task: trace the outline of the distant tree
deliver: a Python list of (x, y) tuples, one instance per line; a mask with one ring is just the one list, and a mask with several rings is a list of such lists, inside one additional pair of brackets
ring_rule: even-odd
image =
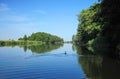
[(23, 38), (19, 38), (18, 40), (23, 40)]
[(36, 41), (40, 41), (44, 42), (48, 44), (51, 43), (55, 43), (53, 44), (58, 43), (62, 43), (63, 41), (63, 39), (55, 35), (52, 35), (48, 33), (43, 32), (39, 32), (35, 33), (32, 33), (32, 35), (27, 37), (25, 34), (23, 38), (19, 38), (19, 40), (23, 40), (27, 41), (25, 40)]
[(27, 41), (27, 37), (28, 36), (24, 35), (23, 40), (26, 41)]

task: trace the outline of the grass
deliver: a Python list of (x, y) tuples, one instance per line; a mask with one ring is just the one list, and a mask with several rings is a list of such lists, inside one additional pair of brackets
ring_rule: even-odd
[(32, 45), (39, 45), (46, 44), (44, 42), (40, 41), (32, 41), (26, 40), (28, 41), (20, 40), (17, 41), (13, 40), (0, 40), (0, 46), (4, 46), (17, 45), (29, 45), (27, 46)]

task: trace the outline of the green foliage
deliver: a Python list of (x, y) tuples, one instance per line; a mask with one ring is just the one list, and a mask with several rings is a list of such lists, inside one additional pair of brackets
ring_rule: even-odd
[(28, 36), (24, 35), (23, 40), (26, 41), (27, 41), (27, 37)]
[(106, 38), (107, 37), (98, 36), (100, 37), (98, 37), (95, 39), (93, 41), (90, 46), (93, 48), (94, 52), (95, 52), (99, 53), (97, 54), (108, 55), (110, 49), (109, 48), (110, 45)]
[(85, 44), (87, 46), (91, 46), (94, 50), (98, 52), (99, 51), (103, 53), (104, 52), (109, 52), (109, 54), (115, 56), (119, 56), (120, 58), (120, 54), (119, 53), (115, 53), (116, 51), (119, 52), (118, 49), (120, 42), (120, 21), (119, 23), (120, 19), (120, 8), (119, 10), (120, 4), (120, 0), (98, 0), (101, 2), (97, 3), (96, 3), (91, 6), (87, 9), (82, 11), (78, 16), (78, 19), (79, 23), (77, 33), (73, 40), (76, 42), (80, 42), (78, 43), (83, 45)]
[(117, 47), (120, 42), (120, 34), (119, 36), (120, 32), (120, 21), (119, 23), (120, 19), (119, 16), (120, 18), (120, 8), (119, 10), (120, 4), (120, 0), (102, 0), (101, 5), (101, 10), (100, 15), (102, 19), (103, 26), (102, 30), (103, 29), (101, 33), (102, 36), (106, 37), (108, 41), (110, 44), (110, 48), (114, 50), (116, 50)]
[(100, 4), (95, 3), (95, 4), (88, 9), (87, 10), (83, 10), (78, 16), (78, 19), (79, 23), (77, 33), (76, 38), (78, 42), (82, 41), (82, 42), (86, 43), (90, 40), (93, 39), (97, 36), (98, 36), (101, 30), (101, 26), (97, 21), (96, 23), (96, 18), (95, 18), (99, 11)]
[(75, 35), (72, 36), (72, 41), (73, 43), (77, 42), (77, 36)]
[(63, 43), (63, 39), (57, 36), (42, 32), (36, 32), (38, 33), (33, 33), (32, 35), (28, 37), (25, 35), (24, 34), (23, 38), (19, 38), (18, 41), (12, 40), (0, 40), (0, 46), (16, 46), (14, 45), (23, 46), (30, 46), (34, 45), (34, 46), (38, 45), (49, 44), (59, 44)]
[(14, 46), (14, 45), (19, 43), (13, 40), (7, 40), (3, 41), (5, 40), (0, 40), (0, 46), (9, 46), (10, 45)]
[(27, 45), (27, 46), (34, 45), (41, 45), (45, 43), (41, 41), (30, 41), (18, 40), (19, 41), (11, 40), (0, 40), (0, 46), (13, 46), (20, 45), (18, 46)]
[(22, 37), (24, 38), (19, 38), (19, 40), (27, 40), (25, 39), (32, 41), (41, 41), (47, 43), (45, 44), (53, 43), (51, 44), (62, 43), (63, 41), (63, 39), (57, 36), (49, 34), (50, 33), (40, 32), (36, 32), (38, 33), (33, 33), (30, 37), (29, 35), (27, 39), (27, 36)]

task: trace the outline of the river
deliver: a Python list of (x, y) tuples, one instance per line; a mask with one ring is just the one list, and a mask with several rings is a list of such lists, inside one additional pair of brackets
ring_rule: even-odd
[(71, 44), (63, 44), (65, 45), (55, 46), (48, 45), (38, 46), (28, 46), (30, 47), (23, 46), (25, 47), (19, 46), (8, 46), (0, 47), (0, 79), (120, 79), (120, 61), (118, 60), (112, 59), (108, 57), (102, 56), (98, 56), (86, 54), (83, 54), (84, 52), (81, 53), (76, 51), (75, 47)]

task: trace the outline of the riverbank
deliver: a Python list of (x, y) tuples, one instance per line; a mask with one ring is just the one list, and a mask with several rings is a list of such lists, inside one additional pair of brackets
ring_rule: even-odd
[(17, 40), (0, 40), (0, 46), (4, 46), (15, 45), (40, 45), (45, 44), (45, 42), (39, 41), (32, 41), (26, 40), (28, 41), (20, 40), (15, 41)]

